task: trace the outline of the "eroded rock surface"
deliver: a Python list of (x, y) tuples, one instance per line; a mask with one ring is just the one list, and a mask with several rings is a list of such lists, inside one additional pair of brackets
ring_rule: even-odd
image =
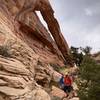
[[(65, 60), (64, 55), (62, 51), (66, 49), (66, 53), (68, 54), (68, 49), (67, 44), (63, 41), (65, 41), (60, 33), (60, 28), (57, 26), (59, 31), (56, 32), (56, 29), (50, 32), (55, 34), (54, 39), (58, 32), (58, 38), (62, 40), (58, 43), (57, 39), (54, 41), (47, 30), (42, 24), (37, 15), (35, 11), (33, 12), (23, 13), (25, 14), (21, 15), (17, 21), (14, 21), (15, 17), (23, 6), (24, 2), (24, 0), (0, 0), (0, 100), (49, 100), (51, 99), (49, 95), (44, 89), (44, 87), (48, 87), (51, 80), (53, 73), (53, 69), (51, 72), (50, 67), (51, 66), (47, 67), (50, 63), (62, 66), (64, 65), (63, 63)], [(62, 41), (62, 45), (66, 45), (66, 48), (62, 49), (59, 44)], [(45, 5), (44, 6), (38, 5), (40, 6), (35, 8), (40, 8), (44, 9)], [(50, 19), (45, 19), (48, 24), (51, 19), (53, 20), (52, 18)], [(42, 12), (43, 17), (45, 17), (44, 13)], [(32, 0), (28, 0), (28, 3), (32, 2), (30, 1)], [(51, 7), (50, 5), (46, 6), (47, 7)], [(42, 1), (43, 5), (45, 3)], [(51, 31), (52, 27), (50, 27)]]
[[(63, 36), (60, 29), (60, 26), (59, 26), (58, 22), (54, 16), (54, 12), (49, 2), (49, 0), (30, 0), (31, 1), (23, 0), (24, 1), (24, 3), (22, 3), (22, 5), (19, 4), (21, 8), (19, 10), (17, 14), (15, 14), (15, 21), (16, 19), (22, 23), (22, 21), (24, 21), (24, 25), (26, 21), (26, 24), (27, 26), (30, 26), (31, 29), (33, 30), (35, 30), (35, 34), (36, 32), (39, 31), (39, 28), (37, 30), (36, 27), (32, 26), (35, 25), (33, 24), (33, 20), (30, 20), (30, 19), (33, 19), (31, 18), (30, 17), (28, 18), (29, 20), (25, 21), (25, 19), (23, 19), (24, 16), (26, 17), (26, 16), (28, 17), (28, 14), (30, 14), (31, 12), (34, 12), (35, 13), (35, 11), (40, 11), (42, 16), (46, 23), (47, 23), (48, 28), (53, 38), (54, 38), (55, 43), (56, 43), (57, 47), (55, 48), (54, 44), (53, 43), (52, 39), (49, 38), (49, 41), (47, 40), (47, 37), (50, 37), (50, 36), (47, 36), (47, 35), (50, 35), (46, 33), (47, 35), (46, 35), (47, 37), (46, 37), (46, 39), (45, 38), (43, 38), (44, 36), (43, 35), (38, 35), (36, 34), (37, 35), (37, 37), (41, 38), (41, 40), (42, 42), (45, 41), (47, 46), (53, 50), (53, 52), (57, 53), (57, 54), (59, 54), (59, 52), (57, 52), (58, 50), (57, 50), (57, 47), (57, 46), (64, 58), (64, 59), (68, 64), (72, 65), (72, 62), (69, 55), (69, 48), (67, 43)], [(38, 25), (40, 27), (41, 26), (41, 23), (38, 21)], [(41, 36), (43, 36), (43, 37), (41, 38)], [(35, 28), (33, 29), (33, 27)], [(37, 17), (36, 20), (37, 20)], [(44, 29), (43, 30), (45, 31)], [(37, 15), (35, 14), (35, 15)], [(34, 17), (35, 18), (35, 17)], [(30, 24), (31, 23), (31, 24)], [(43, 33), (42, 34), (43, 34)], [(44, 39), (44, 40), (43, 39)], [(51, 41), (51, 42), (50, 41)], [(50, 42), (50, 43), (49, 42)], [(45, 44), (45, 43), (44, 44)], [(51, 45), (52, 44), (52, 45)]]
[[(6, 15), (4, 10), (0, 5), (1, 10), (0, 8), (0, 100), (28, 100), (28, 98), (33, 98), (30, 100), (35, 100), (35, 98), (40, 98), (38, 99), (44, 100), (45, 97), (47, 99), (45, 100), (49, 100), (50, 98), (48, 94), (38, 85), (34, 79), (35, 73), (35, 67), (39, 66), (37, 64), (37, 63), (39, 59), (39, 55), (34, 51), (23, 41), (17, 37), (16, 36), (16, 30), (13, 24), (13, 21), (9, 19), (10, 14), (8, 15)], [(40, 96), (41, 92), (44, 92), (44, 96)], [(11, 17), (13, 18), (12, 15)], [(40, 92), (39, 90), (40, 88)]]

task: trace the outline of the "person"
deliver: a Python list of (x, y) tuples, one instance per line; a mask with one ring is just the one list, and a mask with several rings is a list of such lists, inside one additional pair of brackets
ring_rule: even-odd
[(64, 76), (63, 73), (59, 81), (60, 88), (63, 89), (64, 87)]
[(69, 93), (73, 90), (72, 84), (73, 82), (72, 77), (67, 73), (64, 78), (64, 89), (63, 87), (64, 92)]

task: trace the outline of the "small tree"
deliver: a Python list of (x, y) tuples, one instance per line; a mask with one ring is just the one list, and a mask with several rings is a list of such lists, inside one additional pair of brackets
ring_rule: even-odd
[(85, 55), (90, 55), (92, 48), (90, 46), (86, 46), (85, 48), (80, 47), (80, 49), (83, 50), (81, 51), (85, 53)]
[(72, 46), (70, 50), (71, 54), (73, 59), (76, 64), (76, 65), (80, 66), (80, 64), (81, 64), (83, 59), (83, 55), (81, 51), (80, 53), (79, 50), (81, 48), (77, 48)]

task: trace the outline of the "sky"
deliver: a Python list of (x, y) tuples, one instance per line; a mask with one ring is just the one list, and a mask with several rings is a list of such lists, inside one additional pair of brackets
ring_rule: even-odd
[[(92, 47), (92, 51), (93, 53), (96, 52), (100, 51), (100, 0), (49, 0), (55, 12), (55, 16), (58, 21), (62, 32), (65, 38), (69, 45), (70, 46), (81, 47), (79, 46), (83, 47), (90, 46)], [(46, 25), (43, 21), (42, 22)]]

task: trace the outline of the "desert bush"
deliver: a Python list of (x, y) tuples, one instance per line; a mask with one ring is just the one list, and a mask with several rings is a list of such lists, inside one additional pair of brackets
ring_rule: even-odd
[(10, 51), (8, 47), (5, 45), (1, 46), (0, 47), (0, 55), (4, 56), (5, 57), (11, 57)]
[(99, 65), (89, 56), (85, 56), (82, 63), (80, 67), (80, 76), (79, 74), (80, 80), (78, 85), (79, 87), (79, 94), (80, 100), (99, 100), (100, 98), (100, 65)]

